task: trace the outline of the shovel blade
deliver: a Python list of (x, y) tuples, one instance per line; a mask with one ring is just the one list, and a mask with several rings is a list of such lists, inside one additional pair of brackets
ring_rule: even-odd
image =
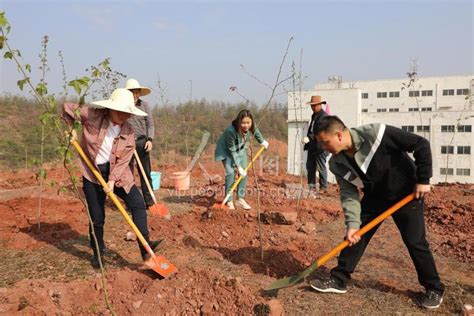
[(264, 287), (264, 291), (272, 291), (277, 290), (295, 285), (295, 284), (299, 283), (304, 280), (304, 277), (301, 272), (300, 274), (296, 275), (277, 280), (269, 285), (265, 288)]
[(156, 203), (155, 204), (150, 207), (149, 206), (149, 211), (154, 215), (156, 215), (164, 217), (164, 218), (169, 220), (171, 217), (169, 210), (164, 203)]
[(224, 205), (221, 203), (214, 203), (211, 207), (211, 209), (222, 210), (228, 210), (228, 206), (224, 204)]
[(157, 255), (159, 256), (154, 256), (149, 259), (144, 264), (164, 278), (166, 278), (177, 271), (177, 269), (174, 264), (171, 263), (168, 259), (161, 255)]

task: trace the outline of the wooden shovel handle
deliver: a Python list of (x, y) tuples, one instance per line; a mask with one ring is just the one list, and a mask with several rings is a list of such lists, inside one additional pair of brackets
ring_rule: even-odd
[[(113, 202), (117, 207), (144, 247), (148, 253), (152, 258), (156, 257), (153, 251), (149, 245), (128, 214), (120, 202), (117, 198), (113, 191), (109, 191), (107, 194)], [(102, 186), (106, 192), (110, 189), (100, 173), (95, 167), (80, 146), (77, 140), (73, 140), (71, 143), (92, 172), (96, 178)]]

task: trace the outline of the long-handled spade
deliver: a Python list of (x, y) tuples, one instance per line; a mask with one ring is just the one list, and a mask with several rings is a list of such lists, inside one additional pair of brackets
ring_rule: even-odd
[(149, 209), (150, 212), (155, 215), (159, 215), (169, 220), (171, 217), (169, 210), (164, 203), (158, 203), (155, 195), (153, 190), (152, 189), (147, 176), (144, 169), (140, 159), (136, 150), (134, 150), (134, 156), (137, 163), (139, 167), (141, 173), (144, 179), (149, 192), (152, 198), (154, 203)]
[[(266, 287), (263, 291), (272, 291), (292, 286), (302, 281), (316, 269), (318, 268), (349, 245), (349, 241), (345, 240), (344, 241), (313, 263), (306, 269), (300, 273), (292, 276), (277, 280)], [(356, 232), (356, 235), (361, 236), (366, 233), (381, 222), (414, 199), (414, 194), (410, 194), (385, 211), (363, 227)]]
[[(144, 262), (148, 267), (156, 272), (161, 276), (166, 278), (177, 271), (176, 267), (167, 259), (161, 255), (155, 255), (153, 251), (126, 211), (113, 192), (114, 191), (109, 191), (107, 194), (117, 207), (140, 241), (151, 258)], [(100, 173), (96, 169), (84, 152), (77, 141), (78, 140), (73, 140), (71, 143), (75, 148), (83, 160), (88, 166), (102, 186), (106, 192), (108, 190), (108, 186)]]
[[(226, 203), (228, 199), (232, 196), (233, 192), (241, 181), (242, 181), (243, 177), (241, 174), (238, 179), (235, 181), (230, 190), (225, 197), (221, 204), (216, 204), (212, 207), (217, 208), (223, 209), (226, 207)], [(264, 151), (265, 147), (261, 146), (261, 147), (251, 161), (244, 170), (247, 172), (253, 164), (263, 151)]]

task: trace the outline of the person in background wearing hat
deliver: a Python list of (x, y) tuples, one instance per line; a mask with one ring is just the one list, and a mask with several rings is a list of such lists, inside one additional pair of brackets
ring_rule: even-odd
[[(97, 249), (92, 234), (92, 227), (89, 227), (90, 241), (94, 255), (91, 263), (94, 268), (99, 268), (99, 256), (103, 255), (105, 248), (104, 240), (105, 206), (106, 193), (111, 191), (124, 200), (132, 215), (132, 219), (152, 249), (156, 249), (162, 240), (150, 242), (147, 221), (147, 215), (145, 205), (140, 193), (134, 183), (134, 179), (129, 164), (135, 145), (135, 138), (131, 125), (126, 121), (132, 116), (147, 116), (145, 112), (135, 107), (133, 94), (126, 89), (119, 88), (114, 91), (108, 100), (92, 102), (92, 106), (82, 106), (72, 103), (64, 103), (62, 110), (62, 117), (70, 129), (75, 120), (82, 123), (82, 134), (80, 145), (107, 183), (110, 191), (105, 192), (85, 162), (81, 161), (81, 171), (83, 178), (83, 188), (99, 249)], [(147, 260), (149, 256), (143, 246), (139, 243), (140, 252), (143, 260)], [(77, 139), (76, 131), (72, 129), (72, 139)]]
[[(129, 121), (134, 131), (135, 135), (136, 149), (137, 153), (149, 182), (152, 183), (151, 174), (151, 165), (150, 154), (153, 147), (154, 129), (154, 125), (152, 113), (152, 109), (147, 102), (142, 101), (139, 97), (147, 95), (151, 92), (150, 88), (140, 86), (139, 82), (134, 79), (129, 79), (126, 84), (126, 88), (133, 93), (135, 104), (135, 106), (148, 114), (147, 116), (132, 116)], [(154, 204), (151, 194), (148, 189), (142, 172), (138, 170), (139, 178), (140, 176), (142, 194), (147, 208)], [(133, 155), (129, 164), (133, 174), (134, 163), (135, 159)]]
[(319, 180), (320, 190), (327, 190), (327, 175), (326, 160), (328, 155), (314, 136), (314, 131), (320, 120), (328, 114), (322, 109), (322, 104), (326, 104), (326, 101), (322, 101), (321, 96), (317, 95), (311, 97), (311, 101), (306, 103), (310, 105), (313, 112), (308, 130), (307, 135), (304, 139), (304, 150), (308, 151), (306, 165), (309, 190), (316, 190), (316, 172), (319, 171)]

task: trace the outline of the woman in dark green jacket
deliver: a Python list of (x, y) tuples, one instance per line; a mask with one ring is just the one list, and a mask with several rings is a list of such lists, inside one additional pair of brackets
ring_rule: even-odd
[(215, 161), (222, 161), (225, 169), (225, 195), (227, 195), (235, 179), (235, 168), (243, 178), (239, 184), (237, 190), (237, 199), (235, 205), (232, 200), (232, 195), (228, 200), (226, 204), (230, 209), (235, 209), (235, 206), (241, 207), (246, 210), (251, 209), (251, 206), (244, 200), (247, 181), (247, 175), (245, 169), (247, 165), (247, 154), (246, 149), (248, 144), (254, 135), (260, 145), (268, 149), (269, 143), (263, 137), (260, 131), (256, 128), (252, 115), (249, 110), (241, 110), (231, 124), (223, 133), (218, 140), (215, 152)]

